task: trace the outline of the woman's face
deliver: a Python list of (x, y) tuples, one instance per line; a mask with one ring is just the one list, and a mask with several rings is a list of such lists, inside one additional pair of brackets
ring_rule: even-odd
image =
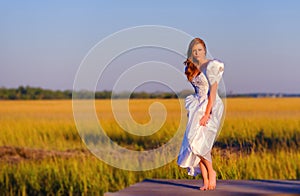
[(206, 54), (204, 46), (202, 44), (198, 43), (199, 44), (195, 44), (192, 48), (192, 57), (198, 61), (198, 62), (202, 61), (206, 58)]

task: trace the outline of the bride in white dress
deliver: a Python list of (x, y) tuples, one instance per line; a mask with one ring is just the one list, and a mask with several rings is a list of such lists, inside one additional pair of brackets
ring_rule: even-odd
[(199, 188), (202, 190), (213, 190), (216, 186), (216, 173), (212, 166), (211, 150), (219, 130), (220, 124), (222, 118), (224, 107), (223, 103), (218, 94), (218, 85), (222, 77), (224, 69), (224, 64), (217, 60), (211, 60), (206, 58), (206, 46), (203, 40), (196, 38), (191, 41), (188, 50), (188, 58), (184, 63), (186, 66), (185, 73), (195, 90), (195, 94), (186, 97), (185, 102), (185, 106), (188, 111), (188, 122), (177, 162), (180, 167), (187, 168), (189, 175), (195, 176), (201, 173), (203, 178), (203, 187)]

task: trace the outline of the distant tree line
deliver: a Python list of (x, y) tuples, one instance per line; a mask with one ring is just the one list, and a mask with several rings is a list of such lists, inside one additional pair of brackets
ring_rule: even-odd
[[(10, 88), (0, 87), (0, 100), (31, 100), (54, 99), (72, 99), (73, 97), (77, 99), (109, 99), (113, 98), (114, 99), (122, 99), (126, 98), (135, 99), (151, 99), (158, 98), (165, 99), (180, 98), (184, 98), (194, 92), (191, 90), (183, 90), (178, 93), (166, 92), (152, 92), (154, 93), (146, 92), (132, 92), (134, 93), (126, 92), (112, 93), (112, 91), (106, 91), (108, 90), (100, 91), (96, 91), (95, 93), (91, 91), (81, 90), (83, 91), (74, 92), (71, 90), (63, 90), (65, 91), (57, 90), (42, 89), (40, 87), (20, 86), (17, 88)], [(239, 94), (233, 94), (231, 93), (226, 95), (226, 97), (255, 97), (253, 98), (260, 97), (300, 97), (300, 94), (294, 94), (272, 93), (261, 93)]]
[(3, 88), (5, 87), (0, 88), (0, 99), (5, 100), (18, 100), (23, 99), (21, 100), (38, 99), (70, 99), (72, 96), (72, 91), (68, 90), (63, 91), (57, 90), (41, 89), (43, 88), (37, 87), (32, 87), (28, 86), (24, 87), (25, 86), (20, 86), (17, 88)]
[(156, 92), (152, 93), (146, 92), (134, 92), (132, 93), (128, 92), (112, 93), (112, 91), (96, 91), (95, 93), (91, 91), (81, 90), (83, 91), (74, 92), (70, 90), (63, 90), (65, 91), (57, 90), (42, 89), (40, 87), (20, 86), (17, 88), (10, 88), (0, 87), (0, 100), (31, 100), (54, 99), (72, 99), (72, 97), (79, 99), (89, 99), (93, 98), (98, 99), (108, 99), (112, 98), (119, 99), (125, 98), (138, 99), (148, 99), (159, 98), (166, 99), (177, 98), (181, 98), (185, 97), (193, 92), (189, 90), (184, 90), (178, 93), (166, 92)]

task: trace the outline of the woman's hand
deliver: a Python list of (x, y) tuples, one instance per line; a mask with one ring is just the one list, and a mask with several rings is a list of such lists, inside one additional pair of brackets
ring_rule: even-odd
[(210, 117), (210, 115), (209, 114), (205, 114), (200, 120), (200, 122), (199, 122), (201, 126), (206, 126), (207, 123)]

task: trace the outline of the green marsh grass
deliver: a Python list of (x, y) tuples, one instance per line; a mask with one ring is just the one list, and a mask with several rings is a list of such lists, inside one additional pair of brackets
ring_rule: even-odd
[[(0, 191), (5, 194), (10, 195), (54, 194), (58, 195), (87, 194), (101, 195), (108, 191), (116, 191), (147, 178), (195, 179), (188, 176), (185, 170), (177, 167), (176, 160), (160, 168), (142, 172), (125, 171), (109, 166), (89, 153), (77, 132), (72, 113), (72, 102), (68, 100), (56, 100), (52, 101), (0, 101)], [(226, 117), (223, 127), (213, 151), (213, 163), (218, 175), (218, 179), (300, 179), (300, 98), (228, 98)], [(148, 107), (154, 101), (158, 101), (166, 106), (168, 113), (166, 122), (158, 132), (150, 136), (144, 137), (135, 136), (124, 131), (116, 122), (111, 111), (109, 100), (96, 100), (97, 113), (101, 124), (109, 137), (120, 145), (134, 150), (144, 150), (156, 148), (169, 140), (178, 128), (181, 108), (177, 99), (163, 100), (130, 100), (130, 110), (133, 118), (140, 123), (145, 123), (149, 121)]]

